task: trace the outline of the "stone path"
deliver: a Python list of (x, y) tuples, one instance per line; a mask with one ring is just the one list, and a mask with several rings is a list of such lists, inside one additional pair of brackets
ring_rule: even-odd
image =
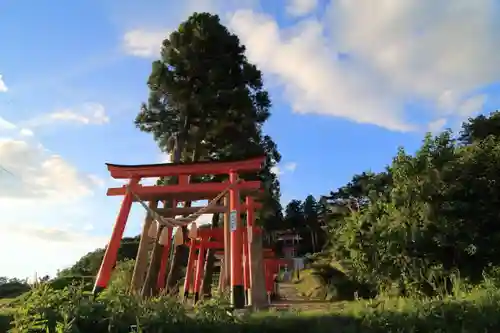
[(286, 282), (282, 283), (279, 283), (279, 293), (280, 299), (275, 301), (270, 305), (277, 310), (298, 310), (302, 311), (311, 310), (327, 310), (332, 307), (332, 303), (324, 300), (318, 299), (311, 299), (300, 295), (293, 283)]

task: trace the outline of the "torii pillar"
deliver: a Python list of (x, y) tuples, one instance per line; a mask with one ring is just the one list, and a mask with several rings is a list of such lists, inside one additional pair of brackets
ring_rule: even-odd
[[(113, 229), (111, 239), (106, 249), (96, 280), (93, 290), (93, 294), (96, 295), (106, 288), (111, 276), (112, 271), (117, 259), (118, 252), (125, 229), (128, 217), (130, 213), (133, 200), (133, 193), (128, 189), (126, 189), (124, 198)], [(132, 187), (138, 184), (141, 178), (137, 177), (130, 180), (129, 186)]]
[[(229, 190), (230, 202), (230, 225), (231, 233), (230, 237), (231, 259), (231, 303), (235, 309), (243, 309), (245, 306), (245, 292), (243, 282), (243, 275), (242, 254), (243, 250), (242, 237), (242, 226), (240, 213), (240, 192), (238, 187), (234, 186)], [(230, 171), (229, 178), (231, 184), (235, 184), (238, 180), (238, 175), (235, 171)]]
[(230, 213), (229, 210), (229, 195), (224, 196), (224, 205), (227, 209), (224, 215), (224, 221), (223, 225), (224, 235), (224, 246), (223, 269), (223, 274), (219, 277), (222, 279), (221, 288), (221, 292), (227, 288), (230, 288), (231, 284), (231, 278), (230, 280), (231, 272), (231, 238)]
[(248, 262), (250, 286), (248, 293), (248, 305), (249, 305), (256, 309), (263, 308), (267, 303), (268, 305), (265, 284), (264, 265), (263, 252), (262, 229), (255, 226), (255, 202), (253, 197), (247, 196), (246, 198), (247, 214), (247, 244), (245, 244), (248, 248)]

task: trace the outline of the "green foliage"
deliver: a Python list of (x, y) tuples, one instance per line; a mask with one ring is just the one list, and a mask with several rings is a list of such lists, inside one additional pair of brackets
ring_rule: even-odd
[(497, 114), (492, 114), (491, 118), (480, 117), (464, 125), (468, 139), (462, 135), (463, 144), (457, 144), (448, 131), (434, 137), (427, 135), (420, 149), (413, 155), (409, 155), (401, 148), (385, 173), (356, 175), (352, 182), (327, 198), (332, 206), (346, 201), (358, 203), (356, 207), (331, 215), (329, 251), (332, 259), (342, 262), (351, 278), (371, 286), (374, 290), (405, 295), (423, 294), (428, 295), (441, 295), (451, 293), (457, 280), (480, 283), (484, 269), (500, 266), (500, 253), (497, 246), (500, 236), (500, 227), (498, 223), (499, 190), (497, 185), (500, 180), (500, 141), (496, 130)]
[(497, 332), (500, 328), (500, 321), (497, 315), (500, 310), (500, 292), (495, 280), (489, 280), (486, 284), (463, 294), (437, 299), (380, 298), (372, 300), (340, 303), (320, 312), (277, 312), (259, 313), (241, 318), (232, 317), (225, 310), (225, 305), (217, 300), (198, 305), (192, 312), (167, 297), (162, 296), (144, 300), (124, 294), (108, 294), (93, 300), (77, 287), (71, 287), (64, 290), (52, 290), (48, 284), (43, 284), (32, 292), (28, 298), (15, 311), (12, 332), (68, 333), (141, 332), (228, 332), (282, 332), (286, 333), (303, 332), (331, 332), (333, 327), (337, 332), (444, 332)]
[[(301, 237), (300, 246), (297, 254), (300, 256), (310, 253), (316, 253), (322, 250), (327, 240), (325, 233), (323, 229), (325, 216), (323, 204), (317, 201), (312, 195), (308, 195), (304, 201), (298, 200), (292, 200), (287, 204), (282, 222), (274, 226), (271, 230), (291, 230)], [(284, 245), (276, 243), (274, 246), (280, 248)]]
[(380, 299), (343, 303), (334, 307), (329, 312), (295, 313), (288, 313), (277, 318), (275, 314), (269, 314), (261, 327), (273, 332), (333, 332), (358, 332), (362, 333), (411, 332), (497, 332), (500, 328), (500, 321), (496, 313), (499, 309), (500, 294), (497, 289), (479, 289), (471, 292), (465, 297), (448, 297), (444, 299), (426, 299), (422, 300), (402, 298)]
[(24, 281), (17, 279), (11, 279), (4, 277), (0, 277), (0, 299), (5, 298), (13, 298), (18, 296), (30, 290), (30, 286)]
[(194, 319), (201, 324), (210, 324), (233, 323), (235, 318), (229, 314), (228, 310), (230, 306), (229, 302), (225, 298), (220, 298), (215, 297), (207, 301), (198, 303), (194, 309)]
[[(104, 254), (104, 249), (97, 249), (97, 250), (90, 252), (77, 261), (72, 267), (61, 271), (57, 277), (74, 277), (78, 279), (81, 277), (94, 277), (97, 273), (100, 267)], [(120, 247), (118, 251), (117, 260), (120, 261), (131, 259), (135, 259), (137, 254), (140, 236), (134, 237), (126, 237), (122, 239)], [(69, 278), (66, 280), (71, 281), (71, 279)]]
[[(258, 222), (266, 227), (281, 213), (279, 182), (271, 169), (281, 158), (276, 145), (271, 138), (263, 133), (262, 128), (265, 122), (270, 116), (270, 102), (268, 93), (263, 87), (262, 75), (255, 65), (249, 63), (245, 55), (245, 47), (240, 44), (239, 38), (222, 25), (218, 16), (207, 13), (194, 13), (163, 41), (161, 49), (161, 58), (152, 64), (152, 70), (147, 82), (150, 93), (147, 103), (143, 104), (135, 120), (135, 124), (140, 130), (151, 134), (161, 150), (171, 153), (174, 163), (204, 160), (238, 160), (258, 156), (266, 156), (266, 166), (260, 174), (241, 175), (244, 180), (262, 179), (266, 189), (262, 196), (263, 208), (260, 212)], [(174, 251), (174, 256), (167, 280), (167, 289), (172, 290), (177, 282), (181, 268), (185, 262), (185, 248), (180, 246)], [(225, 176), (215, 175), (205, 175), (191, 178), (191, 182), (208, 181), (223, 181)], [(178, 179), (172, 178), (161, 182), (175, 183)]]
[[(267, 92), (263, 87), (262, 75), (255, 65), (249, 63), (244, 53), (246, 48), (241, 44), (238, 37), (221, 24), (218, 16), (207, 13), (194, 13), (162, 42), (161, 59), (154, 62), (148, 82), (150, 93), (149, 101), (144, 104), (134, 123), (140, 130), (152, 134), (161, 149), (174, 154), (175, 161), (205, 160), (235, 160), (264, 155), (268, 158), (266, 166), (261, 175), (243, 175), (243, 179), (255, 179), (262, 178), (268, 190), (263, 197), (264, 206), (259, 217), (263, 225), (270, 225), (281, 212), (279, 183), (276, 177), (270, 170), (281, 158), (276, 145), (271, 138), (263, 133), (262, 128), (265, 122), (270, 116), (271, 103)], [(211, 177), (205, 178), (220, 181), (219, 177)]]
[(62, 277), (57, 277), (49, 281), (48, 282), (51, 287), (55, 289), (63, 289), (69, 286), (74, 285), (81, 285), (85, 290), (89, 291), (93, 288), (94, 280), (94, 276), (85, 276), (87, 277), (79, 276), (60, 276)]
[(496, 110), (498, 111), (493, 112), (488, 116), (480, 115), (475, 118), (469, 118), (468, 122), (465, 122), (462, 126), (462, 130), (459, 137), (459, 141), (463, 144), (470, 144), (473, 142), (482, 140), (486, 139), (490, 135), (498, 137), (500, 134), (500, 111)]
[(129, 289), (135, 263), (135, 260), (130, 259), (124, 261), (118, 262), (112, 276), (108, 286), (103, 292), (104, 294), (108, 293), (113, 294), (119, 294), (124, 292), (128, 292)]
[(18, 308), (14, 316), (13, 325), (18, 332), (130, 332), (134, 326), (153, 330), (184, 319), (184, 313), (182, 308), (173, 303), (171, 299), (164, 297), (160, 297), (144, 300), (137, 297), (121, 293), (108, 293), (96, 300), (92, 300), (81, 288), (74, 286), (60, 290), (53, 289), (47, 284), (43, 284), (31, 293), (24, 304)]

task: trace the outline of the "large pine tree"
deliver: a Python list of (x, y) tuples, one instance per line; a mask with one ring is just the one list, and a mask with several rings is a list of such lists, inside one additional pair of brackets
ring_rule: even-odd
[[(232, 34), (221, 24), (218, 16), (206, 13), (194, 13), (163, 41), (160, 60), (154, 61), (148, 83), (151, 92), (148, 102), (143, 105), (135, 121), (140, 130), (151, 133), (161, 149), (174, 155), (174, 162), (205, 159), (216, 160), (241, 159), (263, 154), (267, 155), (267, 166), (261, 175), (249, 175), (250, 178), (263, 177), (268, 189), (264, 204), (262, 219), (270, 219), (281, 210), (279, 203), (279, 183), (274, 174), (270, 172), (270, 168), (281, 160), (276, 145), (269, 136), (263, 134), (262, 126), (269, 117), (271, 104), (267, 91), (263, 88), (262, 75), (255, 65), (250, 64), (244, 55), (245, 49), (236, 35)], [(185, 250), (181, 245), (176, 250), (167, 281), (167, 288), (172, 291), (177, 282), (183, 262), (182, 258)]]

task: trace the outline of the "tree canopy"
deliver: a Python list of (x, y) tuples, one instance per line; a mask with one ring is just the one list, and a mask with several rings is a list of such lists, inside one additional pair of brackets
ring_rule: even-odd
[(262, 126), (269, 117), (271, 104), (268, 93), (263, 86), (262, 75), (255, 65), (248, 62), (245, 56), (245, 47), (241, 45), (238, 37), (230, 32), (221, 24), (218, 16), (207, 13), (194, 13), (163, 41), (160, 60), (153, 62), (151, 74), (148, 81), (150, 96), (148, 102), (143, 105), (135, 121), (139, 129), (152, 134), (161, 149), (169, 152), (173, 150), (174, 137), (182, 147), (181, 159), (212, 160), (232, 160), (264, 155), (268, 156), (265, 171), (260, 175), (268, 186), (269, 199), (265, 201), (266, 206), (274, 212), (279, 211), (279, 183), (274, 174), (270, 172), (270, 168), (280, 161), (281, 157), (271, 137), (263, 133)]
[(473, 282), (481, 280), (485, 271), (500, 264), (500, 255), (497, 245), (500, 238), (500, 227), (498, 223), (500, 152), (500, 129), (498, 125), (499, 113), (495, 112), (487, 116), (479, 116), (464, 123), (457, 141), (448, 130), (434, 137), (428, 134), (417, 152), (411, 156), (402, 147), (384, 172), (358, 174), (345, 186), (325, 197), (326, 202), (331, 206), (342, 205), (346, 199), (357, 201), (359, 209), (330, 215), (329, 248), (332, 260), (344, 263), (353, 278), (379, 289), (398, 288), (400, 292), (412, 292), (437, 293), (440, 288), (446, 289), (454, 278), (460, 277)]
[[(279, 202), (279, 182), (270, 169), (282, 159), (272, 138), (263, 132), (262, 126), (270, 116), (271, 101), (263, 85), (262, 75), (255, 65), (249, 63), (245, 56), (245, 47), (240, 43), (239, 38), (222, 25), (218, 16), (207, 13), (194, 13), (163, 41), (161, 49), (161, 58), (152, 64), (152, 71), (147, 82), (150, 92), (148, 102), (143, 104), (135, 120), (136, 126), (142, 131), (152, 134), (154, 139), (162, 150), (172, 154), (174, 162), (206, 160), (235, 160), (266, 155), (266, 166), (260, 174), (243, 175), (243, 179), (263, 179), (267, 190), (263, 196), (264, 207), (259, 215), (262, 224), (268, 224), (281, 209)], [(167, 281), (168, 288), (173, 288), (180, 275), (181, 259), (185, 251), (180, 245), (176, 250)], [(222, 181), (221, 177), (208, 176), (190, 179), (192, 181)], [(161, 182), (175, 182), (175, 179), (162, 179)], [(213, 223), (217, 222), (219, 214), (214, 214)], [(160, 253), (157, 249), (152, 253)]]

